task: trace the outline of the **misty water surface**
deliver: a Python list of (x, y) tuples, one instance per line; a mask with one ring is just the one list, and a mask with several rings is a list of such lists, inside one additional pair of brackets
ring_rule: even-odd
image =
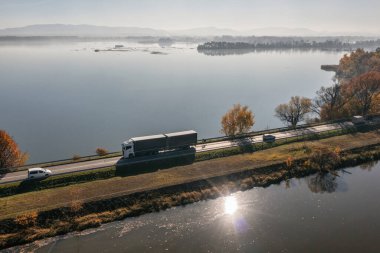
[[(176, 44), (166, 48), (161, 48), (157, 45), (128, 44), (124, 42), (82, 42), (78, 43), (52, 44), (24, 43), (0, 45), (0, 105), (1, 111), (0, 128), (9, 132), (15, 139), (23, 150), (30, 153), (29, 163), (59, 159), (70, 158), (75, 154), (84, 155), (94, 154), (96, 147), (103, 147), (111, 151), (120, 151), (120, 143), (129, 137), (192, 129), (198, 131), (200, 138), (220, 136), (220, 118), (233, 104), (240, 103), (249, 106), (255, 114), (256, 120), (254, 130), (283, 126), (274, 116), (274, 109), (278, 104), (286, 102), (294, 95), (313, 97), (317, 89), (323, 85), (330, 85), (333, 73), (320, 70), (320, 64), (336, 64), (344, 52), (321, 52), (279, 51), (248, 53), (243, 55), (209, 56), (197, 52), (196, 45), (186, 45)], [(131, 52), (94, 52), (94, 48), (106, 48), (119, 44), (132, 47)], [(151, 54), (152, 50), (167, 54)]]

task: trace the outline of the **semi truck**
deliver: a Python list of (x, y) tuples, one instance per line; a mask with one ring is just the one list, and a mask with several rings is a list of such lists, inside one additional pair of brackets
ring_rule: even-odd
[(188, 149), (192, 146), (196, 145), (197, 141), (197, 132), (193, 130), (189, 130), (187, 131), (177, 132), (171, 133), (154, 135), (137, 137), (130, 138), (129, 140), (122, 143), (122, 151), (124, 159), (128, 159), (139, 156), (152, 155), (157, 154), (160, 152), (164, 152), (182, 150)]

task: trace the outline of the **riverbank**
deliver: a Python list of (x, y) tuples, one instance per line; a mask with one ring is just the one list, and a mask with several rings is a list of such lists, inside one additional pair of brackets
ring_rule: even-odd
[(380, 135), (379, 131), (366, 132), (335, 137), (318, 141), (311, 141), (285, 145), (263, 151), (211, 160), (135, 176), (115, 178), (54, 189), (21, 194), (0, 199), (1, 234), (0, 232), (1, 247), (6, 247), (77, 230), (98, 226), (102, 223), (176, 206), (225, 195), (240, 190), (244, 190), (257, 186), (265, 186), (295, 176), (303, 176), (315, 172), (315, 169), (303, 165), (310, 154), (310, 150), (326, 148), (342, 150), (342, 158), (341, 167), (379, 158), (380, 154)]

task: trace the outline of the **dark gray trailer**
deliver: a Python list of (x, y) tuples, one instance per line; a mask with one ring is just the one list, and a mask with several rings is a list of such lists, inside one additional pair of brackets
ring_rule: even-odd
[(191, 130), (187, 131), (177, 132), (165, 134), (167, 138), (167, 149), (185, 149), (190, 147), (191, 146), (196, 145), (197, 141), (197, 134), (194, 130)]
[(135, 156), (148, 154), (152, 154), (156, 153), (161, 150), (164, 150), (166, 146), (166, 136), (162, 134), (158, 134), (160, 135), (155, 135), (139, 137), (135, 137), (130, 139), (133, 143), (134, 153)]

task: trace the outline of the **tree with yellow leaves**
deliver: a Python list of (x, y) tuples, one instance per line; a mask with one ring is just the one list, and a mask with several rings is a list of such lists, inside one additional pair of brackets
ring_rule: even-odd
[(6, 131), (0, 130), (0, 168), (7, 168), (24, 165), (28, 158), (28, 154), (26, 153), (21, 152), (17, 144), (12, 138)]
[(249, 110), (248, 106), (243, 106), (239, 104), (235, 104), (222, 118), (221, 121), (221, 125), (222, 127), (221, 132), (228, 136), (233, 136), (237, 134), (240, 134), (248, 132), (251, 129), (255, 122), (253, 111)]

